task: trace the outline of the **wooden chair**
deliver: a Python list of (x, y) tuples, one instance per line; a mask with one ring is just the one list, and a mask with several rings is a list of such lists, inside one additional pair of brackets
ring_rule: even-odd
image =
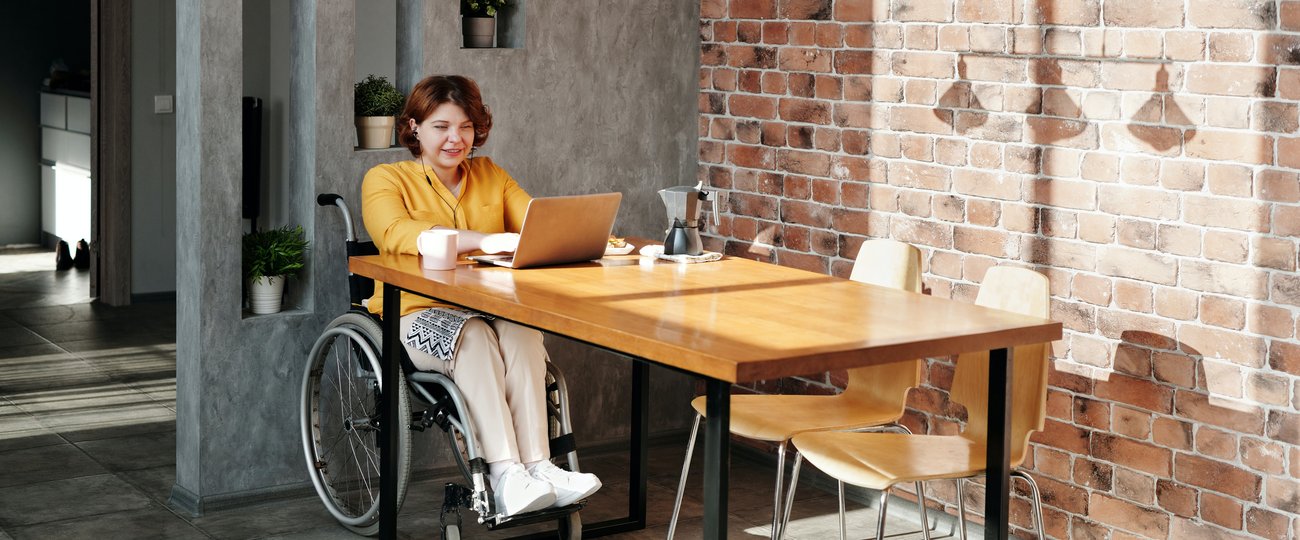
[[(907, 430), (896, 422), (903, 414), (907, 390), (919, 383), (921, 364), (920, 359), (849, 370), (845, 391), (835, 395), (734, 395), (731, 399), (730, 433), (748, 438), (778, 443), (778, 464), (775, 487), (772, 537), (777, 538), (788, 514), (782, 515), (782, 501), (786, 447), (790, 439), (797, 433), (813, 430), (844, 430), (893, 428)], [(921, 253), (915, 246), (891, 240), (880, 239), (864, 242), (858, 254), (850, 277), (855, 281), (921, 293)], [(699, 396), (690, 403), (697, 413), (685, 457), (668, 534), (670, 540), (674, 536), (694, 446), (706, 408), (705, 396)]]
[[(958, 504), (961, 537), (965, 539), (964, 508), (962, 497), (963, 480), (983, 474), (986, 468), (985, 451), (987, 438), (988, 352), (960, 354), (950, 393), (951, 399), (966, 406), (969, 420), (961, 434), (948, 436), (883, 433), (800, 433), (791, 438), (797, 452), (794, 469), (796, 476), (803, 458), (837, 480), (881, 491), (876, 539), (883, 538), (889, 488), (900, 483), (944, 479), (958, 479)], [(1049, 343), (1015, 347), (1012, 355), (1011, 464), (1014, 469), (1024, 463), (1030, 434), (1043, 429), (1045, 417)], [(1045, 318), (1049, 316), (1049, 286), (1047, 277), (1031, 270), (1011, 267), (995, 267), (988, 271), (976, 301), (978, 305)], [(1041, 535), (1043, 528), (1040, 496), (1036, 485), (1025, 472), (1017, 470), (1012, 475), (1028, 482), (1031, 488), (1037, 528)]]

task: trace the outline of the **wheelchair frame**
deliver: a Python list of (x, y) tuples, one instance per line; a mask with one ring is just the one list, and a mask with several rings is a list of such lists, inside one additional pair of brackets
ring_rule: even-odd
[[(313, 346), (303, 378), (301, 417), (302, 442), (311, 480), (326, 507), (341, 524), (358, 533), (370, 536), (378, 532), (379, 505), (377, 453), (367, 452), (377, 449), (379, 381), (383, 366), (380, 354), (382, 338), (378, 317), (365, 310), (361, 303), (373, 293), (374, 281), (348, 273), (351, 310), (332, 321)], [(491, 530), (547, 521), (558, 521), (561, 539), (581, 538), (582, 528), (579, 513), (585, 500), (568, 506), (509, 516), (497, 515), (493, 494), (465, 399), (451, 379), (441, 373), (416, 371), (406, 354), (402, 354), (401, 388), (397, 392), (400, 410), (411, 412), (407, 428), (399, 433), (399, 510), (410, 478), (410, 433), (437, 425), (447, 437), (457, 464), (469, 487), (452, 482), (446, 484), (441, 516), (442, 538), (460, 538), (460, 508), (470, 508), (478, 514), (477, 521)], [(346, 438), (359, 440), (365, 455), (359, 458), (355, 446), (350, 457), (357, 468), (374, 468), (373, 478), (344, 481), (331, 479), (331, 460), (323, 457), (322, 430), (328, 420), (321, 406), (325, 356), (340, 338), (348, 343), (339, 366), (333, 372), (341, 377), (347, 375), (361, 382), (361, 390), (351, 387), (346, 390), (362, 404), (360, 412), (351, 408), (339, 407), (346, 417), (342, 423), (342, 435), (328, 444), (331, 448)], [(559, 370), (547, 360), (547, 420), (552, 460), (564, 456), (568, 470), (580, 471), (570, 423), (567, 384)], [(371, 242), (358, 242), (350, 211), (342, 197), (335, 194), (319, 194), (317, 205), (339, 207), (345, 221), (347, 256), (375, 254), (379, 251)], [(363, 508), (351, 513), (341, 508), (337, 498), (340, 487), (361, 491)], [(369, 432), (374, 432), (374, 444), (366, 442)], [(372, 410), (364, 407), (367, 403), (376, 405)], [(410, 396), (417, 398), (412, 406)]]

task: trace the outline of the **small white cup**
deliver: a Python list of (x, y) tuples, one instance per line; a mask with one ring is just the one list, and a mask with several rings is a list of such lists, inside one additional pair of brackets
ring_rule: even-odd
[(451, 270), (455, 268), (458, 256), (457, 245), (457, 231), (446, 229), (433, 229), (421, 232), (417, 239), (417, 248), (421, 255), (422, 265), (424, 269), (439, 270)]

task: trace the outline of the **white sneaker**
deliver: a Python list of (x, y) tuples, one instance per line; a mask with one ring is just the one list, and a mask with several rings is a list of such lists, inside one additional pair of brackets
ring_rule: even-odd
[(549, 483), (535, 479), (521, 464), (516, 463), (511, 465), (503, 472), (494, 492), (497, 513), (502, 516), (509, 516), (544, 509), (554, 504), (557, 496)]
[(555, 507), (567, 506), (586, 498), (596, 492), (602, 485), (601, 481), (593, 474), (587, 473), (577, 473), (561, 469), (548, 460), (544, 460), (529, 468), (529, 473), (536, 479), (550, 485), (556, 494)]

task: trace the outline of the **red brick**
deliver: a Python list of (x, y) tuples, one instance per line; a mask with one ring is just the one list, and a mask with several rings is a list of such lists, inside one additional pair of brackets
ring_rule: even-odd
[(1269, 296), (1267, 274), (1259, 269), (1234, 265), (1192, 260), (1181, 260), (1178, 265), (1182, 280), (1182, 286), (1195, 290), (1256, 299), (1265, 299)]
[(953, 187), (959, 193), (970, 195), (1006, 200), (1020, 200), (1022, 179), (1019, 175), (981, 171), (963, 168), (956, 171), (953, 180)]
[(1180, 390), (1175, 392), (1174, 407), (1175, 413), (1181, 418), (1214, 425), (1242, 433), (1262, 435), (1264, 431), (1264, 415), (1260, 409), (1251, 407), (1246, 410), (1240, 410), (1212, 403), (1207, 395), (1190, 391)]
[(1271, 97), (1274, 93), (1274, 82), (1276, 78), (1276, 68), (1238, 65), (1216, 64), (1194, 64), (1190, 66), (1187, 76), (1187, 87), (1190, 92), (1201, 94), (1250, 97)]
[(1266, 29), (1272, 28), (1276, 21), (1276, 15), (1273, 9), (1273, 2), (1260, 2), (1256, 0), (1189, 0), (1188, 21), (1190, 25), (1205, 28), (1233, 28)]
[(1216, 358), (1226, 360), (1238, 365), (1252, 367), (1262, 367), (1266, 359), (1266, 343), (1264, 339), (1235, 332), (1187, 324), (1179, 327), (1178, 338), (1186, 352), (1197, 352), (1207, 358)]
[(1089, 497), (1088, 516), (1102, 523), (1121, 529), (1133, 531), (1150, 538), (1164, 538), (1168, 536), (1170, 519), (1167, 514), (1132, 504), (1117, 498), (1113, 498), (1097, 492), (1092, 492)]
[(894, 0), (893, 19), (900, 21), (947, 22), (952, 20), (953, 9), (952, 4), (953, 0)]
[[(1278, 165), (1284, 167), (1295, 169), (1300, 169), (1300, 138), (1278, 138)], [(1300, 83), (1300, 78), (1297, 78), (1297, 83)]]
[(1208, 522), (1216, 524), (1232, 530), (1240, 530), (1242, 526), (1243, 507), (1241, 503), (1232, 499), (1211, 493), (1202, 493), (1200, 503), (1200, 516)]
[(1248, 329), (1254, 333), (1285, 339), (1292, 338), (1295, 319), (1290, 310), (1283, 308), (1259, 304), (1252, 304), (1247, 309), (1247, 315)]
[(734, 18), (775, 18), (777, 13), (776, 6), (776, 0), (729, 0), (730, 12), (730, 16)]
[(1175, 457), (1175, 479), (1182, 482), (1249, 501), (1257, 501), (1261, 493), (1261, 477), (1230, 464), (1190, 454), (1180, 454)]
[(1105, 4), (1104, 17), (1107, 26), (1134, 27), (1140, 28), (1147, 27), (1169, 28), (1183, 26), (1184, 2), (1180, 0), (1110, 0)]
[(1045, 423), (1045, 429), (1031, 434), (1031, 442), (1078, 454), (1085, 454), (1089, 451), (1090, 443), (1090, 431), (1079, 428), (1070, 424), (1048, 419)]
[(831, 72), (833, 68), (832, 64), (833, 56), (830, 51), (812, 48), (804, 48), (786, 47), (781, 49), (778, 55), (778, 64), (781, 70), (786, 71), (813, 72)]
[(889, 119), (889, 124), (892, 129), (899, 131), (907, 131), (937, 134), (951, 134), (953, 130), (951, 119), (951, 111), (924, 107), (896, 106), (890, 108)]
[(1172, 405), (1174, 392), (1169, 388), (1145, 379), (1141, 379), (1120, 374), (1112, 374), (1108, 380), (1096, 381), (1095, 392), (1096, 397), (1127, 404), (1144, 410), (1166, 414), (1172, 411)]
[(1103, 211), (1109, 213), (1165, 220), (1174, 220), (1178, 214), (1178, 195), (1164, 190), (1116, 185), (1104, 185), (1099, 187), (1099, 208)]
[(1153, 423), (1152, 441), (1159, 445), (1178, 450), (1188, 450), (1192, 449), (1193, 432), (1191, 423), (1169, 418), (1157, 417)]
[(1156, 491), (1157, 495), (1157, 501), (1160, 507), (1176, 515), (1187, 517), (1195, 516), (1198, 506), (1198, 490), (1164, 479), (1157, 479)]
[(1290, 520), (1288, 516), (1265, 508), (1253, 507), (1246, 510), (1246, 531), (1261, 538), (1283, 538), (1287, 536)]
[(1100, 0), (1057, 0), (1050, 2), (1030, 2), (1031, 18), (1038, 23), (1075, 26), (1093, 26), (1099, 22), (1101, 9)]
[(1211, 325), (1236, 330), (1243, 328), (1245, 324), (1245, 304), (1239, 300), (1215, 296), (1205, 296), (1201, 298), (1200, 313), (1201, 322)]
[(835, 0), (834, 5), (834, 19), (847, 22), (861, 22), (884, 21), (889, 19), (889, 3), (878, 0)]
[(1150, 252), (1116, 247), (1103, 247), (1098, 251), (1097, 270), (1106, 275), (1122, 277), (1168, 285), (1174, 285), (1177, 279), (1178, 269), (1172, 258)]
[(1274, 139), (1268, 136), (1222, 131), (1209, 131), (1187, 130), (1184, 135), (1185, 150), (1189, 157), (1205, 159), (1264, 165), (1272, 165), (1273, 157), (1272, 148)]
[(828, 102), (817, 100), (790, 98), (784, 98), (779, 101), (778, 109), (781, 119), (792, 122), (810, 123), (826, 125), (830, 123), (830, 114), (831, 108)]
[(1204, 234), (1204, 248), (1203, 252), (1205, 257), (1217, 261), (1237, 263), (1242, 263), (1246, 261), (1248, 248), (1247, 244), (1248, 238), (1245, 234), (1231, 231), (1209, 230)]
[(807, 152), (796, 150), (779, 150), (777, 154), (776, 163), (780, 170), (800, 174), (816, 176), (827, 176), (830, 171), (830, 155), (819, 152)]
[(1235, 199), (1211, 196), (1189, 194), (1183, 198), (1184, 219), (1189, 223), (1206, 226), (1230, 228), (1247, 231), (1264, 232), (1269, 230), (1269, 205), (1247, 200)]

